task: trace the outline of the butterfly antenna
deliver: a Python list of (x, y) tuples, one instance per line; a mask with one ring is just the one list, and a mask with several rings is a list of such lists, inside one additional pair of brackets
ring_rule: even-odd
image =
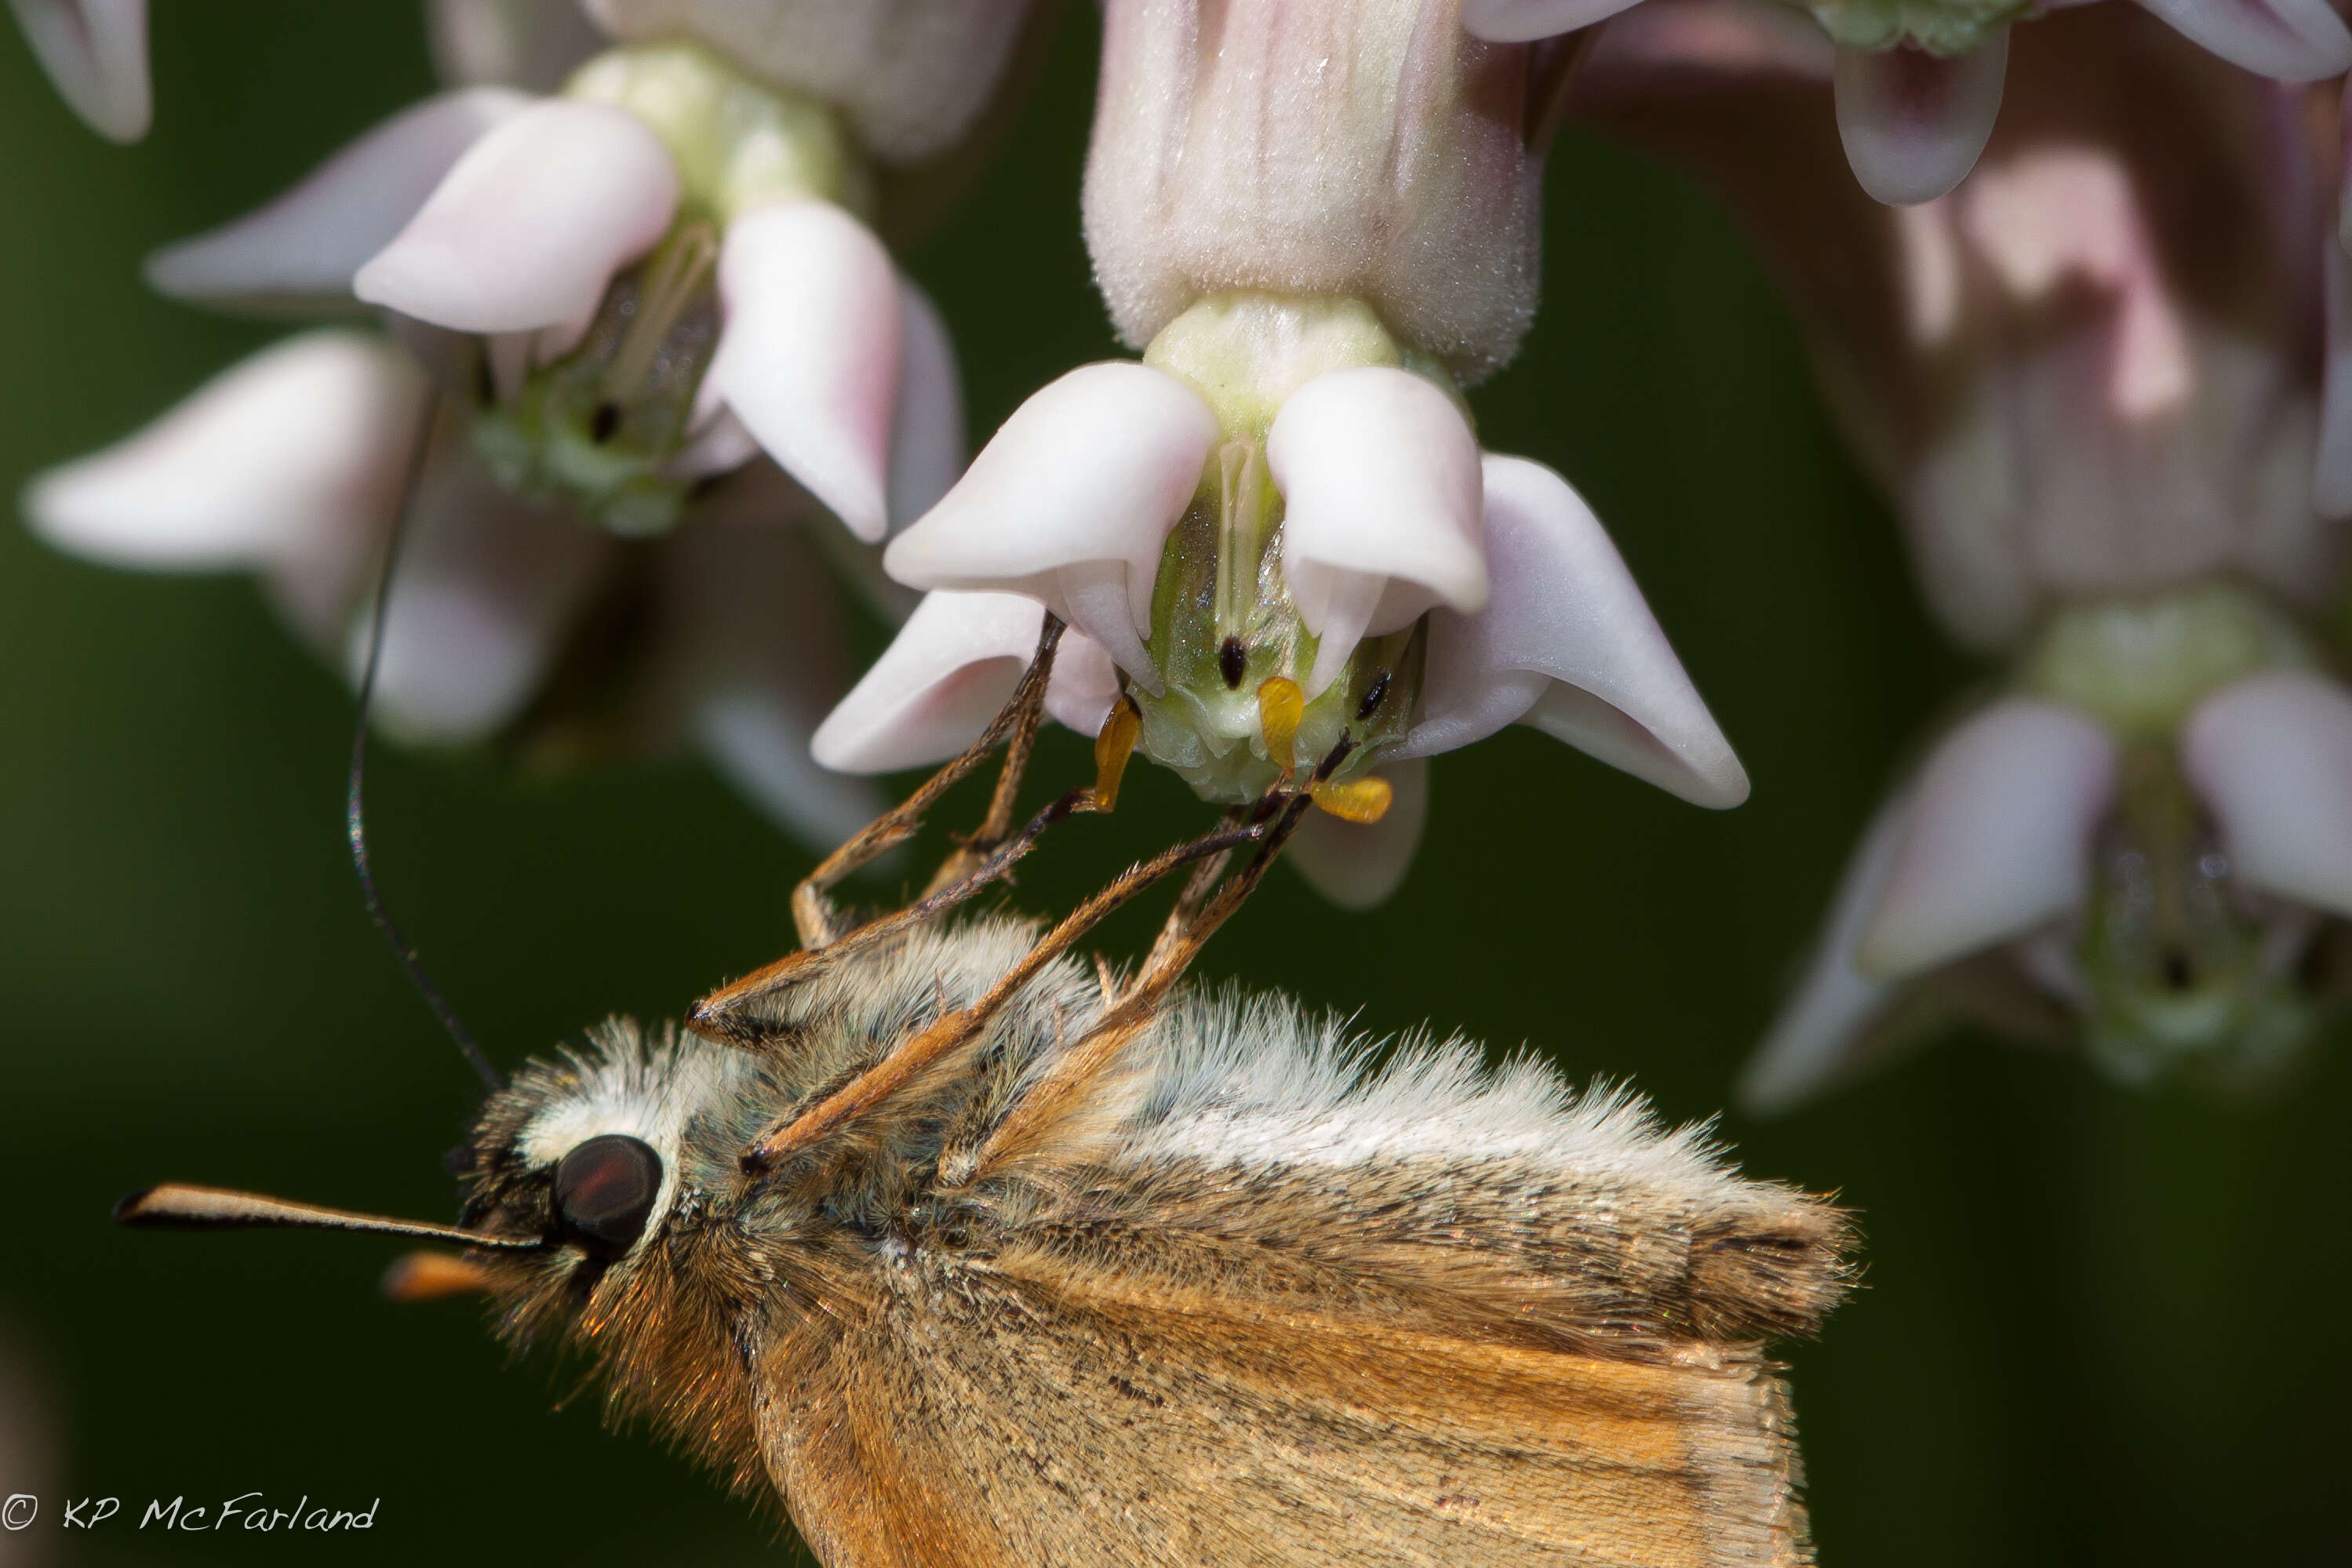
[(426, 399), (404, 479), (399, 507), (387, 540), (373, 604), (347, 780), (346, 827), (352, 859), (369, 915), (437, 1020), (486, 1085), (493, 1092), (504, 1088), (504, 1080), (439, 990), (387, 908), (373, 874), (365, 825), (363, 798), (370, 717), (385, 642), (385, 628), (397, 559), (410, 524), (439, 411), (437, 394)]

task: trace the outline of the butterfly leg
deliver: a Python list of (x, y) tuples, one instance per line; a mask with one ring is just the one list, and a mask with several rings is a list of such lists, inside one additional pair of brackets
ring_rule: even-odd
[[(788, 1123), (770, 1129), (752, 1143), (741, 1157), (746, 1167), (758, 1169), (809, 1146), (893, 1097), (949, 1053), (978, 1038), (999, 1011), (1049, 965), (1066, 952), (1101, 920), (1178, 867), (1266, 839), (1274, 829), (1266, 821), (1222, 828), (1138, 863), (1066, 915), (977, 1001), (945, 1014), (898, 1045), (881, 1061)], [(1024, 836), (1039, 828), (1044, 812)]]
[[(1036, 706), (1012, 730), (1006, 763), (1000, 775), (986, 820), (974, 833), (961, 840), (959, 849), (946, 859), (925, 889), (926, 897), (968, 880), (1005, 841), (1010, 831), (1018, 789), (1033, 748), (1043, 708)], [(1123, 690), (1101, 726), (1093, 747), (1097, 776), (1079, 810), (1108, 812), (1114, 808), (1125, 770), (1140, 733), (1140, 713)]]
[[(967, 880), (1003, 843), (1012, 829), (1014, 806), (1043, 716), (1043, 699), (1050, 676), (1054, 652), (1064, 624), (1048, 612), (1036, 654), (1021, 685), (999, 716), (999, 724), (1011, 720), (1004, 731), (1007, 751), (983, 821), (972, 834), (959, 839), (959, 847), (945, 859), (923, 891), (926, 897)], [(992, 737), (985, 736), (975, 745), (993, 748)]]
[[(791, 903), (803, 949), (820, 949), (842, 936), (841, 921), (826, 893), (835, 883), (912, 836), (937, 800), (978, 767), (1001, 744), (1010, 743), (987, 820), (975, 840), (1001, 840), (1009, 827), (1013, 802), (1034, 742), (1064, 622), (1049, 612), (1045, 616), (1035, 653), (1016, 689), (980, 737), (906, 799), (832, 852), (796, 887)], [(944, 866), (927, 893), (956, 881)], [(951, 867), (969, 848), (950, 858)]]
[(850, 927), (827, 894), (834, 884), (911, 837), (940, 797), (976, 768), (1000, 743), (1014, 739), (992, 804), (991, 822), (1008, 811), (1034, 737), (1064, 622), (1049, 613), (1045, 617), (1036, 653), (1020, 683), (981, 737), (907, 798), (833, 852), (796, 886), (791, 903), (802, 948), (703, 997), (688, 1012), (688, 1026), (706, 1036), (757, 1049), (766, 1037), (751, 1010), (760, 999), (834, 961), (954, 905), (998, 877), (1031, 849), (1045, 826), (1087, 806), (1082, 789), (1052, 805), (1013, 840), (994, 844), (963, 877), (948, 886), (939, 883), (913, 905), (876, 921)]
[[(1150, 1021), (1213, 935), (1246, 901), (1316, 799), (1312, 788), (1290, 789), (1286, 776), (1253, 806), (1230, 814), (1219, 831), (1195, 842), (1209, 847), (1140, 971), (1087, 1033), (1011, 1112), (977, 1152), (970, 1169), (973, 1176), (1034, 1151)], [(1344, 739), (1316, 770), (1316, 783), (1326, 780), (1351, 746)], [(1253, 842), (1256, 851), (1240, 871), (1220, 877), (1234, 851)]]

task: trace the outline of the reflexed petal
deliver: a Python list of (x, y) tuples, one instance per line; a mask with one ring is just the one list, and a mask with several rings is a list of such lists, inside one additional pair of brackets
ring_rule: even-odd
[(1755, 5), (1752, 0), (1677, 0), (1674, 5), (1636, 7), (1596, 37), (1576, 72), (1579, 103), (1652, 97), (1667, 79), (1689, 79), (1683, 74), (1695, 68), (1729, 78), (1774, 77), (1827, 83), (1832, 78), (1835, 47), (1812, 18), (1794, 7)]
[(1400, 630), (1436, 604), (1473, 613), (1487, 603), (1488, 583), (1484, 553), (1479, 455), (1475, 437), (1456, 405), (1429, 380), (1406, 371), (1375, 366), (1330, 371), (1313, 379), (1286, 400), (1265, 442), (1268, 469), (1286, 503), (1281, 564), (1301, 622), (1321, 640), (1307, 690), (1310, 700), (1336, 679), (1360, 637)]
[[(929, 593), (884, 653), (817, 729), (811, 747), (819, 763), (845, 773), (878, 773), (944, 761), (974, 741), (1013, 691), (1035, 650), (1045, 610), (1034, 599), (1013, 593), (941, 591)], [(1103, 652), (1074, 631), (1064, 633), (1047, 706), (1065, 724), (1092, 716), (1097, 728), (1117, 686)]]
[(1515, 721), (1524, 722), (1696, 804), (1719, 809), (1738, 805), (1749, 792), (1744, 770), (1693, 685), (1601, 524), (1565, 480), (1541, 464), (1490, 455), (1484, 461), (1487, 570), (1494, 588), (1487, 610), (1475, 616), (1442, 610), (1433, 613), (1421, 718), (1393, 756), (1426, 756), (1470, 744)]
[(699, 509), (659, 550), (667, 643), (660, 650), (659, 699), (671, 706), (724, 778), (812, 849), (829, 850), (878, 815), (881, 802), (872, 787), (818, 766), (809, 741), (824, 715), (849, 684), (844, 621), (830, 574), (804, 532), (769, 517), (715, 517)]
[(1638, 0), (1465, 0), (1462, 10), (1463, 26), (1474, 36), (1492, 42), (1513, 43), (1528, 41), (1572, 31), (1609, 18), (1636, 4)]
[(1066, 632), (1057, 648), (1054, 670), (1046, 691), (1045, 710), (1055, 721), (1076, 733), (1089, 737), (1097, 736), (1120, 694), (1117, 666), (1097, 643), (1072, 629)]
[(2011, 697), (1999, 701), (1956, 727), (1930, 754), (1913, 789), (1915, 808), (1882, 897), (1858, 943), (1856, 965), (1864, 974), (1894, 979), (1923, 971), (2032, 930), (2080, 904), (2088, 883), (2092, 836), (2114, 798), (2117, 747), (2109, 731), (2075, 710), (2035, 698)]
[(1376, 823), (1356, 825), (1318, 810), (1309, 810), (1290, 840), (1285, 856), (1323, 897), (1343, 909), (1369, 909), (1385, 901), (1402, 882), (1423, 833), (1428, 809), (1428, 763), (1421, 758), (1384, 765), (1376, 771), (1390, 781), (1394, 792), (1389, 810)]
[(2352, 68), (2352, 36), (2326, 0), (2140, 0), (2141, 5), (2187, 37), (2231, 62), (2254, 73), (2289, 81), (2318, 81)]
[(729, 473), (761, 455), (759, 442), (731, 412), (721, 407), (700, 425), (686, 446), (662, 466), (665, 478), (697, 479)]
[(540, 0), (428, 0), (427, 21), (436, 73), (443, 81), (467, 85), (497, 84), (546, 95), (559, 91), (575, 68), (607, 47), (607, 42), (577, 5)]
[(1679, 748), (1661, 744), (1657, 732), (1632, 717), (1625, 710), (1578, 685), (1557, 681), (1543, 692), (1522, 722), (1598, 759), (1699, 806), (1724, 810), (1742, 804), (1751, 791), (1748, 778), (1693, 691), (1689, 699), (1696, 707), (1689, 740)]
[(1951, 191), (1971, 171), (1990, 138), (2001, 100), (2009, 43), (2007, 31), (1968, 55), (1946, 57), (1903, 47), (1877, 52), (1841, 47), (1834, 70), (1835, 108), (1841, 138), (1854, 172), (1868, 194), (1887, 204), (1908, 205), (1930, 201)]
[(2341, 143), (2352, 143), (2352, 79), (2347, 79), (2343, 95), (2338, 103), (2339, 144), (2337, 212), (2335, 233), (2339, 246), (2347, 252), (2352, 252), (2352, 155), (2347, 155)]
[[(457, 745), (485, 739), (517, 716), (532, 696), (552, 661), (560, 639), (618, 549), (609, 537), (563, 509), (532, 506), (509, 494), (476, 465), (461, 461), (437, 465), (422, 486), (393, 588), (375, 698), (376, 715), (388, 731), (406, 738)], [(365, 662), (370, 616), (362, 615), (351, 630), (346, 665), (355, 681)]]
[(1775, 1114), (1791, 1108), (1839, 1077), (1862, 1045), (1865, 1032), (1893, 998), (1895, 984), (1863, 974), (1853, 960), (1865, 925), (1879, 904), (1910, 824), (1910, 798), (1907, 790), (1888, 800), (1877, 812), (1843, 873), (1829, 917), (1800, 982), (1740, 1075), (1736, 1093), (1742, 1107), (1756, 1114)]
[(34, 52), (62, 98), (93, 131), (116, 142), (134, 142), (144, 136), (152, 121), (152, 99), (147, 54), (147, 11), (145, 0), (10, 0), (11, 7)]
[(283, 194), (246, 217), (153, 253), (143, 269), (150, 286), (173, 298), (202, 302), (309, 309), (352, 304), (354, 273), (399, 234), (465, 152), (492, 128), (530, 105), (528, 96), (499, 88), (476, 88), (445, 93), (397, 114), (340, 152)]
[(940, 505), (891, 543), (885, 564), (897, 580), (917, 587), (1018, 591), (1039, 600), (1099, 643), (1135, 678), (1159, 689), (1140, 642), (1150, 630), (1150, 599), (1164, 540), (1197, 490), (1217, 434), (1216, 418), (1198, 395), (1177, 379), (1138, 363), (1113, 361), (1079, 368), (1038, 392), (1014, 412)]
[(890, 525), (900, 528), (930, 511), (963, 472), (966, 454), (963, 409), (959, 371), (950, 335), (935, 305), (912, 280), (900, 277), (902, 312), (898, 395), (891, 433), (888, 501)]
[(163, 570), (208, 570), (258, 565), (341, 538), (371, 542), (391, 513), (425, 397), (424, 377), (399, 350), (381, 338), (345, 329), (323, 329), (280, 341), (223, 372), (148, 426), (110, 448), (35, 476), (24, 495), (24, 509), (37, 534), (60, 549), (112, 564)]
[(559, 100), (543, 101), (508, 119), (485, 134), (463, 155), (398, 236), (359, 270), (353, 284), (358, 298), (426, 321), (468, 332), (499, 333), (577, 327), (592, 317), (614, 271), (648, 251), (668, 227), (679, 196), (679, 176), (667, 151), (651, 130), (619, 109)]
[(2203, 700), (2183, 727), (2179, 750), (2185, 773), (2216, 820), (2234, 873), (2268, 892), (2342, 916), (2352, 916), (2352, 694), (2333, 680), (2303, 671), (2276, 671), (2244, 677)]
[(858, 221), (830, 203), (810, 200), (765, 205), (735, 220), (725, 235), (717, 274), (727, 322), (699, 394), (705, 406), (722, 400), (775, 460), (839, 517), (857, 538), (875, 542), (887, 532), (887, 466), (900, 364), (903, 304), (896, 268), (877, 239)]

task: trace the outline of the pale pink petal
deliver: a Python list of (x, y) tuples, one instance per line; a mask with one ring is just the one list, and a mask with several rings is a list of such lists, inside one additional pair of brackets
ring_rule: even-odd
[(1433, 613), (1420, 717), (1394, 757), (1428, 756), (1470, 744), (1515, 721), (1527, 723), (1696, 804), (1719, 809), (1739, 804), (1749, 791), (1744, 770), (1680, 664), (1604, 528), (1574, 490), (1553, 470), (1523, 458), (1487, 455), (1484, 460), (1486, 561), (1493, 591), (1486, 612), (1473, 616), (1442, 609)]
[(541, 94), (557, 93), (577, 67), (609, 46), (579, 6), (565, 0), (428, 0), (427, 21), (433, 57), (440, 80), (465, 85), (502, 85)]
[(429, 322), (469, 332), (499, 333), (577, 326), (591, 319), (616, 270), (645, 254), (667, 230), (680, 195), (679, 173), (659, 138), (635, 117), (609, 107), (557, 99), (541, 102), (502, 121), (467, 149), (397, 238), (358, 270), (353, 289), (360, 298)]
[(1301, 621), (1320, 641), (1307, 688), (1310, 700), (1337, 678), (1361, 637), (1400, 630), (1436, 604), (1473, 613), (1487, 602), (1479, 455), (1475, 437), (1456, 405), (1424, 376), (1376, 365), (1325, 372), (1291, 394), (1274, 420), (1266, 443), (1267, 467), (1285, 501), (1282, 554), (1284, 574)]
[(2344, 92), (2338, 101), (2339, 151), (2338, 172), (2338, 208), (2335, 232), (2339, 246), (2347, 252), (2352, 252), (2352, 79), (2347, 79)]
[(961, 381), (950, 335), (936, 306), (911, 279), (900, 277), (902, 315), (898, 395), (890, 439), (888, 511), (892, 527), (902, 528), (933, 509), (964, 471), (966, 453)]
[(1791, 1109), (1843, 1074), (1869, 1029), (1894, 997), (1895, 984), (1860, 972), (1854, 955), (1872, 914), (1878, 906), (1910, 824), (1910, 794), (1905, 790), (1888, 800), (1876, 813), (1844, 871), (1830, 915), (1802, 977), (1739, 1077), (1736, 1094), (1741, 1106), (1754, 1114), (1771, 1115)]
[(1745, 802), (1750, 789), (1748, 778), (1693, 691), (1689, 696), (1696, 716), (1685, 727), (1694, 732), (1680, 747), (1664, 744), (1657, 730), (1634, 718), (1628, 711), (1577, 685), (1558, 681), (1548, 686), (1520, 722), (1697, 806), (1726, 810)]
[(224, 371), (151, 424), (110, 448), (35, 476), (24, 494), (23, 507), (36, 532), (58, 548), (118, 566), (200, 570), (262, 565), (338, 538), (373, 539), (392, 510), (425, 399), (424, 377), (397, 348), (377, 336), (331, 328), (285, 340)]
[(499, 88), (474, 88), (441, 94), (393, 117), (338, 152), (287, 192), (250, 214), (152, 254), (144, 267), (147, 282), (160, 292), (184, 300), (306, 310), (352, 303), (355, 272), (399, 234), (467, 150), (489, 130), (531, 104), (528, 96)]
[[(561, 639), (618, 550), (612, 538), (563, 508), (535, 507), (513, 496), (470, 462), (437, 464), (426, 476), (398, 563), (391, 598), (375, 699), (377, 716), (390, 733), (417, 740), (457, 745), (485, 739), (519, 715), (546, 674)], [(351, 629), (346, 665), (355, 680), (364, 663), (370, 618), (363, 614)]]
[(1727, 77), (1780, 77), (1826, 83), (1832, 78), (1835, 47), (1812, 20), (1796, 8), (1756, 4), (1751, 0), (1679, 0), (1670, 5), (1640, 6), (1627, 12), (1597, 35), (1579, 66), (1577, 82), (1580, 99), (1590, 88), (1602, 87), (1611, 96), (1628, 91), (1638, 92), (1655, 82), (1658, 73), (1700, 68)]
[[(2352, 517), (2352, 257), (2338, 236), (2331, 233), (2321, 244), (2326, 331), (2321, 420), (2313, 488), (2313, 503), (2324, 517)], [(2346, 211), (2352, 214), (2352, 203), (2347, 203)]]
[(1905, 47), (1881, 51), (1840, 47), (1834, 68), (1835, 107), (1841, 139), (1856, 176), (1867, 193), (1881, 203), (1905, 206), (1930, 201), (1951, 191), (1971, 171), (1990, 138), (2001, 100), (2008, 51), (2007, 30), (1966, 56), (1939, 57)]
[(705, 405), (723, 401), (777, 462), (829, 507), (861, 540), (877, 541), (887, 532), (887, 465), (899, 371), (903, 308), (896, 268), (879, 241), (858, 221), (829, 202), (807, 201), (773, 204), (740, 217), (728, 229), (718, 267), (727, 323), (699, 394)]
[(152, 121), (152, 99), (147, 53), (147, 11), (145, 0), (10, 0), (11, 7), (34, 52), (62, 98), (94, 131), (116, 142), (134, 142), (144, 136)]
[(1290, 840), (1284, 856), (1326, 900), (1343, 909), (1360, 910), (1375, 907), (1393, 894), (1404, 879), (1423, 831), (1428, 809), (1428, 763), (1421, 758), (1384, 764), (1375, 771), (1390, 782), (1394, 792), (1389, 810), (1376, 822), (1359, 825), (1318, 810), (1309, 810)]
[(688, 481), (730, 473), (761, 455), (760, 443), (731, 412), (721, 407), (702, 423), (687, 445), (663, 465), (663, 476)]
[(1492, 42), (1509, 43), (1523, 42), (1570, 32), (1604, 20), (1635, 5), (1638, 0), (1464, 0), (1462, 17), (1464, 26), (1474, 36)]
[[(1013, 593), (938, 591), (927, 595), (887, 649), (814, 733), (813, 753), (824, 766), (848, 773), (880, 773), (944, 761), (974, 741), (1008, 698), (1034, 655), (1045, 611), (1034, 599)], [(1102, 650), (1074, 631), (1066, 632), (1057, 653), (1055, 678), (1048, 689), (1048, 707), (1058, 720), (1081, 727), (1090, 716), (1097, 728), (1117, 686)]]
[(2235, 65), (2257, 74), (2288, 81), (2315, 81), (2352, 69), (2352, 34), (2326, 0), (2140, 0), (2140, 5), (2189, 38)]
[(1076, 631), (1068, 631), (1059, 644), (1045, 702), (1048, 716), (1080, 736), (1097, 736), (1121, 692), (1117, 666), (1099, 644)]
[(845, 626), (831, 576), (803, 530), (766, 517), (712, 515), (699, 508), (658, 550), (665, 626), (659, 677), (661, 697), (724, 778), (790, 832), (815, 850), (830, 849), (878, 815), (882, 802), (871, 786), (820, 767), (811, 754), (810, 738), (829, 707), (849, 685)]
[(2352, 916), (2352, 695), (2335, 681), (2306, 671), (2273, 671), (2244, 677), (2203, 700), (2183, 727), (2179, 751), (2185, 774), (2215, 819), (2233, 872), (2258, 888), (2340, 916)]
[(1134, 678), (1159, 690), (1141, 641), (1150, 631), (1150, 600), (1163, 543), (1200, 485), (1218, 432), (1215, 417), (1197, 393), (1175, 378), (1135, 362), (1114, 361), (1082, 367), (1044, 388), (1017, 409), (940, 504), (891, 543), (884, 559), (891, 576), (914, 587), (1020, 592), (1040, 601), (1103, 646)]
[(2113, 800), (2117, 765), (2117, 744), (2106, 729), (2073, 708), (2030, 697), (2006, 697), (1969, 717), (1943, 739), (1928, 758), (1913, 789), (1915, 808), (1885, 889), (1858, 944), (1856, 966), (1866, 974), (1893, 979), (1914, 975), (2032, 930), (2079, 905), (2088, 884), (2092, 838)]

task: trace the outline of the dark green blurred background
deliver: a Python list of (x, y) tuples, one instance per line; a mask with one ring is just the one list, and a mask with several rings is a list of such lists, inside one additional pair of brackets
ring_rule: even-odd
[[(395, 1308), (374, 1291), (391, 1247), (333, 1236), (133, 1236), (105, 1220), (126, 1189), (173, 1176), (429, 1217), (452, 1207), (439, 1159), (467, 1119), (472, 1082), (365, 923), (339, 832), (349, 697), (284, 634), (247, 581), (128, 576), (56, 558), (11, 526), (0, 538), (0, 1169), (16, 1234), (0, 1270), (0, 1329), (47, 1373), (68, 1492), (210, 1501), (249, 1490), (383, 1509), (365, 1537), (58, 1535), (54, 1497), (33, 1533), (0, 1542), (92, 1563), (231, 1559), (629, 1563), (774, 1561), (775, 1527), (640, 1436), (612, 1436), (554, 1367), (507, 1364), (468, 1303)], [(1789, 324), (1727, 224), (1689, 187), (1610, 149), (1570, 139), (1552, 161), (1544, 315), (1516, 366), (1475, 395), (1487, 444), (1559, 466), (1605, 517), (1757, 783), (1740, 811), (1706, 815), (1521, 729), (1438, 762), (1432, 830), (1403, 894), (1372, 916), (1333, 914), (1284, 875), (1215, 944), (1207, 965), (1396, 1030), (1423, 1020), (1549, 1051), (1572, 1076), (1631, 1075), (1675, 1118), (1709, 1115), (1778, 998), (1864, 812), (1922, 720), (1970, 677), (1926, 626), (1883, 507), (1861, 486), (1826, 427)], [(1821, 1550), (1831, 1563), (2347, 1562), (2351, 1374), (2336, 1317), (2352, 1275), (2352, 1065), (2338, 1037), (2282, 1102), (2252, 1108), (2107, 1088), (2075, 1061), (1960, 1038), (1784, 1123), (1727, 1124), (1750, 1170), (1840, 1192), (1866, 1227), (1868, 1286), (1794, 1362)], [(136, 150), (110, 149), (68, 119), (14, 35), (0, 35), (0, 486), (118, 436), (269, 335), (150, 298), (136, 273), (147, 249), (247, 208), (431, 83), (414, 3), (222, 2), (156, 7), (157, 132)], [(378, 866), (390, 896), (473, 1029), (510, 1061), (614, 1010), (658, 1017), (787, 945), (786, 895), (804, 861), (699, 768), (684, 762), (550, 779), (385, 752), (372, 783)], [(1094, 23), (1082, 5), (1006, 154), (961, 214), (911, 259), (958, 330), (976, 434), (1061, 369), (1112, 350), (1076, 228)], [(1117, 819), (1070, 828), (1023, 883), (1030, 907), (1060, 908), (1118, 863), (1203, 814), (1165, 775), (1142, 772)], [(1084, 768), (1082, 747), (1061, 736), (1041, 771), (1065, 782)], [(1105, 930), (1114, 949), (1148, 935), (1141, 918)]]

